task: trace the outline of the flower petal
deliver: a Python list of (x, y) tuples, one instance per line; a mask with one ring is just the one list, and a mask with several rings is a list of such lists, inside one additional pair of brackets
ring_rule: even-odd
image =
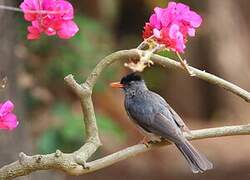
[(74, 11), (73, 7), (71, 3), (65, 0), (24, 0), (20, 7), (24, 13), (24, 17), (27, 21), (31, 21), (32, 25), (31, 27), (28, 27), (28, 32), (27, 38), (30, 40), (39, 39), (41, 33), (45, 33), (46, 35), (50, 36), (58, 34), (58, 36), (64, 39), (67, 39), (75, 35), (78, 30), (77, 26), (72, 20), (74, 17)]
[(156, 38), (161, 38), (161, 31), (155, 28), (154, 30), (153, 28), (153, 33)]
[(150, 17), (149, 21), (152, 27), (154, 27), (158, 29), (162, 28), (161, 27), (161, 25), (160, 21), (158, 21), (156, 14), (154, 14)]
[(174, 24), (170, 26), (169, 32), (169, 36), (170, 38), (175, 39), (176, 37), (177, 32), (179, 32), (180, 28), (177, 24)]
[(186, 49), (186, 44), (188, 36), (194, 37), (196, 29), (201, 25), (202, 19), (200, 15), (193, 11), (186, 5), (182, 3), (169, 2), (167, 8), (162, 8), (156, 7), (153, 14), (151, 16), (148, 23), (144, 27), (143, 38), (144, 38), (150, 34), (154, 34), (156, 38), (158, 43), (163, 44), (168, 48), (174, 51), (180, 52), (184, 52), (185, 47)]
[(56, 34), (56, 30), (51, 27), (48, 27), (45, 32), (48, 36), (51, 36)]
[(72, 20), (74, 16), (74, 10), (72, 5), (68, 2), (64, 0), (58, 0), (55, 9), (60, 12), (61, 11), (63, 21), (64, 20)]
[(13, 111), (14, 107), (14, 104), (9, 100), (4, 103), (2, 105), (0, 109), (0, 117), (4, 117), (5, 116), (9, 113)]
[(74, 36), (79, 30), (78, 26), (72, 21), (65, 21), (63, 22), (62, 22), (60, 30), (57, 32), (58, 36), (63, 39), (68, 39)]
[(27, 38), (29, 40), (35, 40), (40, 38), (40, 34), (36, 34), (28, 33)]
[(161, 24), (164, 18), (165, 9), (157, 7), (155, 8), (154, 9), (155, 15), (155, 19), (154, 26), (159, 29), (161, 28), (163, 24)]
[(146, 39), (153, 35), (153, 29), (150, 23), (146, 23), (144, 27), (143, 36), (144, 39)]
[(189, 12), (188, 12), (184, 18), (184, 20), (188, 21), (192, 27), (196, 28), (200, 26), (202, 22), (202, 20), (201, 16), (196, 13), (192, 11), (191, 11)]
[(195, 29), (193, 28), (188, 28), (188, 35), (192, 37), (196, 36), (195, 35)]
[(0, 120), (0, 129), (4, 129), (11, 130), (15, 129), (18, 125), (19, 123), (17, 120), (16, 116), (13, 114), (11, 113), (9, 114), (3, 118), (1, 119)]

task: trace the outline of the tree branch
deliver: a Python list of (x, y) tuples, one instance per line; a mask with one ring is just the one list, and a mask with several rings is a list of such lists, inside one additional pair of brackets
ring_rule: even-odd
[[(72, 175), (78, 175), (95, 171), (113, 164), (127, 158), (149, 150), (156, 147), (170, 144), (166, 142), (154, 143), (147, 147), (143, 144), (139, 144), (122, 150), (97, 160), (86, 163), (86, 162), (101, 145), (100, 139), (99, 138), (94, 109), (91, 97), (93, 88), (102, 71), (115, 61), (122, 60), (139, 60), (140, 56), (139, 54), (145, 53), (144, 51), (136, 49), (129, 50), (122, 50), (109, 55), (99, 62), (87, 79), (85, 83), (79, 84), (75, 81), (72, 75), (65, 76), (65, 81), (78, 96), (80, 100), (86, 129), (86, 143), (78, 150), (70, 154), (63, 153), (59, 150), (52, 154), (28, 156), (23, 153), (18, 154), (20, 159), (8, 165), (3, 166), (0, 170), (0, 179), (11, 179), (19, 176), (23, 176), (35, 171), (51, 169), (60, 170)], [(232, 126), (199, 130), (192, 131), (191, 135), (184, 134), (189, 140), (216, 137), (236, 135), (250, 135), (250, 125), (242, 125), (240, 126)], [(196, 77), (223, 88), (239, 96), (248, 102), (250, 102), (250, 93), (247, 91), (231, 83), (213, 75), (189, 66)], [(171, 59), (157, 55), (152, 55), (151, 60), (156, 63), (160, 64), (164, 67), (171, 68), (185, 72), (186, 72), (180, 64), (180, 63)]]
[[(148, 147), (143, 144), (138, 144), (127, 148), (97, 160), (88, 163), (88, 164), (90, 168), (87, 172), (87, 173), (95, 171), (111, 165), (118, 162), (128, 158), (142, 153), (148, 151), (153, 148), (172, 144), (164, 140), (164, 142), (152, 143), (148, 144), (151, 145)], [(189, 134), (185, 133), (185, 137), (190, 140), (204, 139), (209, 138), (219, 137), (226, 136), (247, 135), (250, 135), (250, 124), (246, 125), (232, 126), (229, 126), (214, 128), (195, 130), (191, 131), (191, 134)], [(84, 171), (80, 171), (77, 173), (82, 174), (83, 172)], [(85, 170), (84, 173), (86, 172)]]
[[(89, 86), (93, 87), (101, 73), (106, 67), (116, 61), (121, 60), (125, 61), (128, 60), (137, 60), (141, 57), (138, 55), (145, 53), (145, 51), (136, 49), (133, 49), (129, 50), (124, 50), (118, 51), (109, 55), (106, 57), (101, 61), (99, 63), (94, 69), (88, 78), (86, 82), (88, 84), (92, 84)], [(187, 67), (193, 72), (194, 76), (198, 78), (225, 89), (228, 91), (233, 93), (239, 96), (245, 100), (245, 101), (250, 102), (250, 93), (247, 91), (234, 84), (216, 76), (210, 73), (205, 72), (190, 66)], [(165, 57), (155, 54), (151, 55), (151, 60), (156, 63), (161, 65), (165, 68), (173, 69), (179, 71), (185, 72), (187, 76), (188, 75), (182, 65), (178, 62), (169, 58)]]
[[(61, 170), (71, 175), (80, 175), (92, 172), (109, 166), (123, 160), (150, 150), (153, 148), (165, 146), (166, 145), (170, 145), (170, 143), (165, 141), (164, 142), (150, 143), (148, 147), (143, 144), (138, 144), (124, 149), (96, 160), (86, 163), (86, 168), (74, 162), (71, 154), (65, 154), (59, 151), (55, 153), (46, 155), (42, 155), (28, 156), (23, 153), (19, 155), (19, 160), (0, 169), (0, 179), (6, 179), (28, 174), (33, 171), (50, 169)], [(247, 125), (229, 126), (197, 130), (191, 131), (191, 135), (185, 133), (185, 135), (189, 140), (193, 140), (209, 138), (220, 137), (225, 136), (246, 135), (250, 135), (250, 124)]]
[[(194, 75), (193, 76), (210, 83), (223, 88), (228, 91), (237, 95), (244, 99), (245, 101), (250, 102), (250, 93), (247, 91), (232, 83), (225, 80), (210, 73), (203, 71), (202, 71), (191, 66), (188, 66), (188, 68), (192, 71)], [(160, 64), (164, 67), (179, 70), (186, 72), (185, 71), (181, 65), (180, 64), (180, 63), (169, 58), (164, 57), (157, 55), (153, 55), (151, 59), (155, 62)]]

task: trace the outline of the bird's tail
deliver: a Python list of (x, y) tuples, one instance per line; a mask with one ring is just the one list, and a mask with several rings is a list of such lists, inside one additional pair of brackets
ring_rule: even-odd
[(184, 156), (186, 160), (187, 160), (190, 167), (193, 172), (193, 173), (197, 173), (201, 172), (201, 173), (205, 171), (213, 168), (213, 164), (203, 155), (198, 152), (187, 140), (185, 140), (180, 143), (176, 143), (177, 148), (179, 149)]

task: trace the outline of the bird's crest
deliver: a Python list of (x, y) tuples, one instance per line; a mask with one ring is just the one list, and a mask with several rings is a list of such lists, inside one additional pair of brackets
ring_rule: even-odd
[(132, 81), (142, 81), (142, 80), (141, 76), (136, 73), (130, 73), (132, 74), (127, 74), (129, 75), (125, 76), (122, 78), (120, 83), (123, 84), (127, 84), (131, 82)]

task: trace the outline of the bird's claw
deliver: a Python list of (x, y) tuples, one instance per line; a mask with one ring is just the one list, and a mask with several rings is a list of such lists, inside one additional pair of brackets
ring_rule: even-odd
[(89, 170), (90, 168), (89, 164), (84, 160), (79, 158), (79, 157), (76, 156), (75, 161), (77, 164), (82, 166), (84, 168), (82, 169), (86, 169)]
[(144, 144), (148, 149), (150, 146), (149, 142), (145, 142), (141, 143)]
[(150, 141), (147, 141), (147, 137), (145, 137), (138, 143), (140, 144), (144, 144), (148, 149), (150, 146)]
[(149, 67), (155, 64), (154, 63), (152, 60), (148, 59), (148, 60), (144, 62), (144, 65)]
[(156, 144), (161, 142), (163, 140), (159, 139), (161, 140), (151, 140), (147, 143), (152, 144)]
[(80, 164), (84, 169), (88, 169), (89, 171), (90, 167), (86, 161), (84, 161)]

